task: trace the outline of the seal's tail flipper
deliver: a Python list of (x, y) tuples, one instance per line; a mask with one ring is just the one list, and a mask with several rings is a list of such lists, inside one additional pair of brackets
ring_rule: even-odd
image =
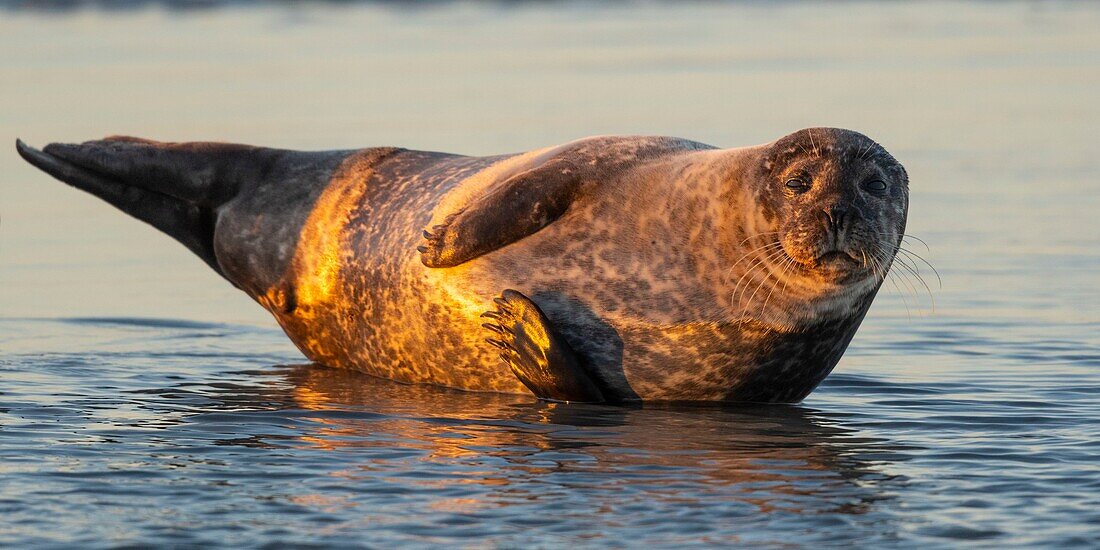
[(39, 151), (17, 140), (17, 150), (24, 159), (63, 182), (88, 192), (166, 233), (186, 246), (224, 276), (214, 254), (213, 239), (216, 207), (235, 196), (244, 171), (255, 172), (258, 162), (245, 160), (258, 150), (254, 147), (216, 143), (160, 143), (132, 138), (110, 138), (76, 145), (52, 143)]
[(25, 159), (76, 187), (83, 188), (78, 182), (68, 181), (35, 162), (34, 157), (48, 157), (57, 162), (125, 185), (168, 196), (202, 206), (216, 206), (233, 197), (243, 176), (252, 176), (257, 166), (256, 160), (266, 158), (263, 152), (272, 150), (243, 145), (211, 142), (165, 143), (137, 138), (120, 136), (76, 144), (50, 143), (39, 153), (18, 141), (17, 146)]

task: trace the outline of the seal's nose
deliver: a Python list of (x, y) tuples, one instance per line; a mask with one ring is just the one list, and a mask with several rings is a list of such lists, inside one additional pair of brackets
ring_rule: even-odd
[(825, 224), (827, 229), (832, 233), (837, 235), (843, 232), (848, 221), (849, 215), (848, 210), (841, 206), (834, 206), (822, 211), (822, 220)]

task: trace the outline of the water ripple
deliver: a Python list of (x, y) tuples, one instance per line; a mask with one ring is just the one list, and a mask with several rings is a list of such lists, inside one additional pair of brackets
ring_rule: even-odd
[[(99, 333), (108, 348), (71, 353), (8, 355), (0, 395), (3, 423), (0, 432), (0, 506), (9, 529), (0, 533), (0, 543), (23, 545), (56, 542), (75, 544), (119, 538), (157, 544), (193, 544), (267, 541), (345, 544), (363, 537), (386, 544), (599, 544), (642, 539), (657, 544), (815, 544), (982, 540), (1069, 545), (1088, 536), (1087, 529), (1038, 530), (1068, 509), (1079, 515), (1099, 504), (1094, 460), (1100, 428), (1080, 429), (1083, 422), (1096, 426), (1095, 390), (1067, 393), (1049, 384), (1025, 392), (990, 378), (953, 377), (919, 383), (872, 372), (838, 372), (803, 406), (652, 406), (632, 408), (553, 405), (520, 398), (396, 384), (357, 374), (307, 365), (269, 366), (266, 344), (280, 334), (212, 324), (124, 322), (112, 319), (77, 323)], [(121, 334), (137, 329), (160, 344), (195, 329), (223, 331), (235, 344), (222, 354), (199, 340), (174, 351), (132, 351)], [(132, 518), (124, 524), (92, 518)]]

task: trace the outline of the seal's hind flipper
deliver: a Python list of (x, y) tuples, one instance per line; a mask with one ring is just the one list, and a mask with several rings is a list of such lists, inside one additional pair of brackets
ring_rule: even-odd
[(423, 264), (433, 268), (453, 267), (519, 240), (540, 230), (564, 214), (578, 194), (586, 179), (582, 176), (587, 172), (568, 158), (550, 159), (537, 167), (512, 176), (461, 210), (448, 216), (443, 222), (423, 232), (427, 243), (418, 247)]
[(17, 140), (17, 151), (28, 162), (64, 182), (94, 195), (140, 220), (154, 226), (183, 244), (216, 271), (224, 276), (215, 256), (213, 238), (215, 218), (213, 211), (168, 195), (131, 186), (92, 170), (87, 169), (45, 152), (30, 147)]
[(223, 143), (163, 143), (129, 137), (114, 137), (80, 144), (51, 143), (39, 151), (17, 140), (17, 151), (28, 162), (64, 182), (98, 197), (136, 218), (150, 224), (182, 243), (220, 274), (225, 275), (215, 256), (214, 235), (218, 207), (236, 195), (243, 181), (257, 180), (283, 151)]
[(539, 398), (567, 402), (603, 402), (608, 399), (585, 368), (583, 362), (553, 327), (550, 321), (533, 301), (517, 291), (505, 290), (501, 297), (495, 299), (498, 309), (482, 314), (494, 322), (482, 324), (492, 335), (486, 341), (501, 350), (500, 357), (508, 364), (515, 375)]
[[(269, 165), (277, 150), (235, 144), (211, 142), (170, 143), (120, 136), (76, 144), (50, 143), (38, 154), (50, 157), (57, 163), (63, 163), (129, 187), (133, 187), (171, 197), (196, 205), (215, 207), (234, 197), (242, 181), (255, 179)], [(66, 182), (81, 188), (80, 183)]]

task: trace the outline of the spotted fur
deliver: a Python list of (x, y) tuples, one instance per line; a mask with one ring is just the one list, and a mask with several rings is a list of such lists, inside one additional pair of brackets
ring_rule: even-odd
[[(908, 195), (905, 170), (875, 142), (853, 131), (818, 128), (801, 131), (766, 145), (722, 150), (690, 141), (660, 137), (596, 137), (520, 155), (471, 157), (388, 148), (272, 157), (261, 177), (242, 185), (235, 197), (217, 206), (213, 246), (222, 272), (269, 310), (306, 355), (317, 362), (401, 381), (497, 392), (528, 393), (484, 338), (481, 314), (495, 307), (491, 299), (510, 287), (532, 299), (589, 367), (600, 384), (618, 395), (649, 400), (713, 400), (791, 402), (802, 400), (831, 371), (853, 337), (884, 277), (904, 229)], [(584, 183), (563, 196), (549, 192), (553, 216), (530, 211), (543, 201), (485, 201), (513, 189), (518, 174), (536, 174), (535, 185), (544, 180), (539, 168), (557, 177), (579, 172)], [(421, 256), (433, 240), (467, 245), (474, 252), (433, 262)], [(839, 205), (858, 211), (858, 221), (843, 229), (821, 213)], [(887, 191), (872, 196), (864, 187), (870, 177), (888, 181)], [(786, 183), (796, 174), (811, 185), (796, 197)], [(869, 246), (877, 246), (875, 261), (848, 261)], [(477, 232), (461, 233), (463, 215), (476, 221)], [(459, 232), (441, 238), (453, 224)]]

